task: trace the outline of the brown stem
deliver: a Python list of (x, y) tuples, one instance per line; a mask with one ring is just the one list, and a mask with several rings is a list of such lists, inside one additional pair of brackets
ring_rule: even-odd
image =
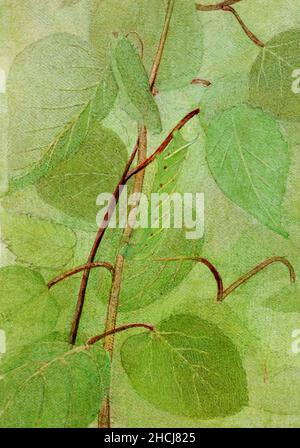
[[(139, 137), (130, 157), (130, 158), (125, 167), (124, 172), (113, 194), (113, 198), (108, 207), (108, 209), (103, 219), (103, 221), (98, 231), (96, 236), (91, 250), (87, 262), (87, 266), (94, 261), (98, 249), (103, 237), (108, 224), (114, 211), (116, 205), (119, 199), (127, 174), (139, 148)], [(76, 341), (78, 329), (84, 303), (87, 284), (90, 272), (90, 268), (88, 266), (83, 272), (83, 274), (80, 287), (75, 311), (72, 321), (70, 334), (69, 337), (69, 343), (74, 345)]]
[[(113, 194), (113, 198), (108, 207), (108, 209), (105, 215), (102, 223), (98, 231), (88, 259), (87, 264), (88, 265), (94, 261), (98, 249), (104, 235), (106, 229), (120, 197), (120, 195), (125, 185), (132, 176), (145, 169), (150, 163), (154, 161), (155, 157), (165, 149), (172, 140), (175, 132), (180, 129), (194, 116), (200, 112), (200, 110), (196, 109), (184, 117), (175, 127), (156, 151), (147, 159), (138, 164), (138, 166), (129, 172), (129, 170), (134, 158), (140, 147), (140, 135), (133, 152), (126, 166), (123, 174)], [(83, 272), (77, 303), (71, 326), (71, 330), (69, 338), (69, 343), (73, 345), (75, 344), (84, 302), (86, 289), (90, 271), (88, 266)]]
[(175, 3), (175, 0), (169, 0), (165, 18), (164, 25), (161, 35), (160, 40), (158, 47), (152, 67), (151, 73), (149, 79), (150, 88), (153, 93), (153, 91), (154, 87), (161, 61), (167, 37), (169, 31), (170, 23)]
[(199, 78), (194, 78), (191, 82), (191, 84), (197, 85), (201, 85), (205, 87), (208, 87), (212, 85), (211, 81), (205, 79)]
[(292, 265), (286, 258), (278, 256), (273, 257), (266, 260), (262, 262), (255, 267), (247, 273), (242, 276), (229, 286), (225, 290), (223, 283), (222, 278), (220, 274), (214, 265), (207, 259), (195, 256), (191, 257), (187, 256), (181, 256), (183, 257), (164, 258), (154, 259), (154, 261), (175, 261), (190, 260), (199, 262), (206, 265), (210, 270), (214, 276), (217, 284), (218, 289), (217, 296), (217, 301), (221, 302), (230, 294), (239, 287), (268, 266), (276, 262), (283, 263), (289, 269), (290, 279), (291, 283), (295, 283), (296, 277), (295, 271)]
[(290, 279), (291, 283), (295, 283), (296, 277), (295, 271), (292, 265), (287, 259), (283, 257), (276, 256), (262, 262), (255, 267), (250, 271), (242, 276), (233, 283), (227, 288), (224, 291), (221, 300), (222, 301), (230, 294), (236, 289), (246, 282), (252, 277), (264, 269), (268, 266), (276, 262), (283, 263), (289, 269)]
[(112, 264), (107, 262), (94, 262), (92, 263), (88, 263), (77, 267), (56, 277), (50, 281), (49, 281), (47, 285), (48, 289), (50, 289), (55, 285), (60, 282), (88, 268), (91, 269), (98, 267), (103, 267), (110, 271), (112, 273), (114, 272), (114, 268)]
[(217, 4), (212, 5), (208, 5), (196, 4), (196, 8), (200, 11), (221, 11), (228, 12), (232, 13), (249, 39), (256, 45), (260, 47), (265, 47), (265, 44), (256, 36), (250, 30), (237, 12), (231, 5), (233, 5), (241, 1), (242, 0), (228, 0)]
[(206, 265), (213, 275), (216, 281), (218, 290), (217, 293), (217, 301), (221, 301), (223, 296), (224, 287), (223, 286), (223, 282), (220, 274), (214, 265), (208, 260), (204, 258), (196, 256), (191, 257), (187, 256), (185, 257), (163, 258), (158, 259), (154, 259), (154, 261), (167, 261), (165, 262), (174, 261), (195, 261), (203, 264)]
[[(106, 324), (106, 330), (114, 329), (116, 322), (121, 284), (124, 262), (124, 258), (120, 255), (119, 255), (116, 262), (115, 271), (108, 308)], [(165, 19), (164, 25), (149, 79), (149, 85), (153, 96), (156, 93), (155, 84), (165, 45), (168, 33), (175, 0), (168, 0), (168, 4)], [(111, 427), (110, 416), (110, 397), (108, 392), (99, 414), (98, 423), (98, 427)], [(147, 129), (142, 125), (139, 135), (139, 157), (138, 164), (142, 165), (147, 158)], [(144, 177), (144, 171), (141, 169), (136, 172), (135, 184), (134, 188), (135, 192), (141, 192), (142, 190)], [(111, 358), (113, 354), (114, 338), (113, 334), (106, 337), (104, 343), (104, 347), (109, 350)], [(123, 235), (123, 244), (128, 244), (131, 235), (132, 229), (128, 224)], [(124, 183), (128, 181), (130, 177), (127, 176), (128, 172), (127, 171)]]
[[(107, 310), (107, 313), (105, 325), (105, 331), (108, 335), (105, 337), (104, 344), (104, 348), (109, 354), (112, 361), (114, 346), (114, 336), (113, 332), (116, 326), (122, 278), (124, 263), (124, 257), (119, 254), (116, 259), (115, 270), (112, 283), (111, 288)], [(98, 427), (103, 428), (111, 427), (110, 416), (110, 397), (108, 393), (100, 410), (98, 418)], [(147, 149), (147, 129), (142, 125), (139, 131), (139, 138), (138, 161), (141, 162), (146, 159)], [(134, 188), (134, 192), (137, 193), (142, 191), (144, 176), (144, 172), (142, 171), (135, 176)], [(128, 244), (132, 232), (132, 228), (128, 223), (124, 231), (121, 243), (122, 246)]]
[(155, 160), (155, 158), (165, 150), (172, 140), (175, 132), (179, 131), (184, 125), (196, 115), (200, 113), (200, 109), (198, 108), (189, 113), (182, 119), (180, 121), (168, 135), (159, 147), (145, 160), (141, 163), (139, 163), (136, 167), (129, 171), (126, 178), (126, 182), (134, 175), (143, 170), (151, 163)]
[(221, 9), (224, 11), (231, 12), (237, 20), (240, 25), (245, 33), (253, 43), (260, 47), (265, 47), (265, 44), (259, 39), (254, 35), (243, 21), (242, 19), (235, 9), (230, 6), (225, 6)]
[(217, 4), (208, 5), (196, 4), (196, 8), (200, 11), (211, 11), (222, 10), (224, 7), (232, 5), (237, 3), (241, 1), (242, 0), (226, 0), (228, 1), (224, 1)]
[(99, 335), (93, 337), (87, 340), (86, 344), (88, 345), (92, 345), (105, 338), (110, 335), (125, 331), (126, 330), (134, 328), (143, 328), (147, 329), (151, 331), (155, 331), (155, 327), (153, 325), (146, 323), (132, 323), (128, 324), (125, 324), (118, 327), (114, 328)]

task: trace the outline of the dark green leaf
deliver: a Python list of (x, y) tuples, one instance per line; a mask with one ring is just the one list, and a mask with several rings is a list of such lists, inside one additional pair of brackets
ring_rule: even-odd
[(254, 104), (261, 106), (266, 110), (281, 118), (285, 118), (290, 120), (299, 121), (300, 115), (300, 91), (299, 87), (300, 71), (300, 51), (299, 47), (300, 39), (300, 29), (292, 29), (281, 33), (272, 38), (260, 52), (252, 68), (250, 76), (250, 91), (251, 99)]
[(188, 315), (175, 315), (159, 324), (156, 332), (151, 332), (129, 337), (122, 346), (122, 364), (135, 390), (144, 398), (152, 403), (157, 407), (173, 414), (202, 419), (207, 419), (235, 414), (247, 405), (248, 400), (246, 375), (238, 352), (231, 340), (220, 331), (218, 327), (194, 316)]

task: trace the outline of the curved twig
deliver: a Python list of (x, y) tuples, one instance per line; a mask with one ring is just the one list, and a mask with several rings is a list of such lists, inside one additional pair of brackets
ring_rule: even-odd
[(210, 270), (214, 277), (216, 281), (218, 290), (217, 293), (217, 301), (221, 301), (222, 300), (224, 288), (223, 283), (221, 276), (215, 266), (208, 260), (204, 258), (196, 256), (188, 257), (190, 256), (186, 256), (182, 257), (166, 258), (154, 259), (154, 261), (167, 261), (165, 262), (174, 261), (195, 261), (203, 264), (208, 267), (209, 271)]
[(108, 336), (114, 334), (133, 328), (145, 328), (151, 331), (155, 331), (155, 327), (153, 325), (145, 323), (130, 323), (132, 324), (127, 324), (120, 326), (101, 334), (88, 339), (86, 343), (86, 345), (92, 345), (103, 339)]
[(185, 260), (196, 261), (200, 263), (205, 264), (210, 270), (214, 276), (217, 284), (218, 289), (217, 296), (217, 302), (221, 302), (230, 294), (236, 289), (246, 282), (261, 271), (270, 265), (276, 262), (283, 263), (289, 269), (290, 279), (291, 283), (295, 283), (296, 277), (295, 270), (291, 264), (285, 257), (275, 256), (264, 261), (259, 264), (238, 279), (228, 287), (225, 290), (222, 278), (220, 274), (214, 265), (208, 260), (204, 258), (195, 256), (190, 257), (188, 256), (182, 256), (184, 257), (162, 258), (154, 259), (154, 261), (180, 261)]
[(196, 8), (200, 11), (212, 11), (221, 10), (225, 7), (230, 6), (239, 2), (243, 0), (226, 0), (228, 1), (224, 1), (217, 4), (207, 5), (200, 4), (196, 4)]
[(289, 269), (290, 279), (291, 283), (295, 283), (296, 277), (295, 271), (292, 265), (287, 259), (283, 257), (275, 256), (264, 261), (259, 264), (247, 273), (242, 276), (233, 283), (227, 288), (224, 291), (221, 300), (222, 301), (230, 294), (236, 289), (246, 282), (251, 278), (264, 269), (275, 262), (279, 262), (284, 264)]
[(265, 44), (256, 36), (250, 30), (244, 22), (241, 17), (237, 12), (231, 5), (234, 5), (242, 0), (228, 0), (217, 4), (212, 5), (208, 5), (196, 4), (197, 10), (202, 11), (221, 11), (228, 12), (232, 13), (249, 39), (256, 45), (260, 47), (265, 47)]
[(179, 131), (184, 125), (196, 115), (200, 114), (200, 109), (198, 108), (189, 113), (182, 119), (180, 121), (169, 134), (155, 152), (144, 161), (128, 172), (125, 182), (127, 182), (132, 176), (145, 169), (148, 165), (154, 161), (156, 157), (164, 151), (172, 140), (174, 136), (175, 132)]
[(95, 262), (91, 263), (87, 263), (83, 265), (77, 267), (56, 277), (50, 281), (49, 281), (47, 285), (48, 289), (50, 289), (55, 285), (60, 282), (86, 269), (90, 269), (98, 267), (103, 267), (110, 271), (112, 273), (114, 273), (114, 268), (112, 264), (107, 262)]
[(127, 38), (132, 34), (136, 36), (140, 44), (141, 50), (141, 57), (143, 60), (144, 54), (144, 44), (138, 32), (134, 31), (130, 31), (124, 36)]
[(226, 12), (231, 12), (234, 16), (242, 28), (245, 33), (249, 38), (254, 43), (258, 46), (263, 48), (265, 45), (263, 42), (254, 35), (243, 21), (241, 17), (237, 12), (235, 9), (230, 6), (225, 6), (221, 9)]

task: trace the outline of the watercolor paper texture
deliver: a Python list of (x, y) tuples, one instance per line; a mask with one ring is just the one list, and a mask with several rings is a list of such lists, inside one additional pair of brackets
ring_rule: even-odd
[(300, 9), (298, 0), (201, 0), (135, 0), (0, 0), (0, 91), (1, 153), (0, 176), (1, 202), (0, 335), (0, 427), (296, 427), (300, 426), (300, 176)]

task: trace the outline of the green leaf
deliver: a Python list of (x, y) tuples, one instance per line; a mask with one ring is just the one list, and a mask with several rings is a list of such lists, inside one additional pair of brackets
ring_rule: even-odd
[(82, 346), (71, 349), (67, 343), (39, 343), (25, 348), (21, 351), (11, 356), (6, 357), (1, 361), (0, 370), (1, 377), (0, 388), (0, 406), (1, 412), (0, 427), (43, 427), (87, 427), (97, 415), (98, 410), (107, 388), (108, 380), (108, 373), (106, 367), (106, 357), (103, 348)]
[(43, 199), (49, 204), (69, 215), (73, 217), (80, 218), (91, 223), (96, 227), (96, 217), (100, 207), (96, 205), (97, 196), (101, 193), (112, 193), (119, 181), (124, 170), (127, 158), (127, 152), (124, 143), (111, 131), (102, 127), (97, 123), (95, 123), (83, 144), (75, 155), (57, 165), (50, 173), (38, 182), (37, 186), (37, 190)]
[(2, 213), (1, 218), (2, 232), (3, 240), (8, 247), (16, 256), (17, 261), (33, 267), (58, 269), (68, 264), (73, 259), (76, 242), (76, 237), (73, 231), (65, 226), (48, 221), (36, 219), (28, 215)]
[[(200, 228), (200, 235), (194, 239), (188, 239), (187, 234), (196, 229), (187, 229), (184, 224), (181, 228), (174, 228), (174, 211), (171, 200), (170, 211), (170, 228), (151, 228), (150, 224), (154, 215), (152, 211), (150, 215), (151, 199), (149, 203), (148, 228), (138, 228), (134, 229), (130, 242), (122, 252), (125, 258), (120, 300), (120, 312), (126, 312), (142, 308), (164, 297), (169, 292), (179, 285), (194, 265), (192, 261), (174, 262), (157, 261), (154, 259), (170, 257), (200, 255), (203, 243), (203, 239)], [(152, 185), (151, 193), (163, 194), (168, 193), (170, 199), (173, 192), (179, 194), (187, 191), (195, 193), (199, 191), (191, 185), (189, 172), (192, 156), (198, 157), (199, 147), (195, 144), (188, 149), (191, 144), (186, 142), (179, 133), (167, 149), (157, 160), (157, 170)], [(161, 195), (157, 211), (160, 217), (165, 213), (162, 204), (168, 205)], [(108, 288), (107, 280), (103, 279), (103, 287)], [(100, 273), (100, 282), (105, 274)], [(107, 295), (103, 292), (101, 296), (106, 299)], [(141, 216), (137, 216), (138, 221)]]
[[(143, 45), (143, 61), (148, 74), (150, 73), (163, 28), (167, 5), (167, 0), (152, 0), (151, 5), (148, 0), (123, 0), (121, 4), (118, 0), (103, 0), (93, 15), (91, 26), (91, 39), (103, 60), (109, 60), (112, 36), (116, 34), (125, 35), (129, 34), (130, 40), (136, 44), (137, 48), (141, 51), (141, 41)], [(196, 10), (194, 0), (176, 0), (171, 20), (168, 34), (156, 83), (158, 90), (167, 90), (180, 88), (190, 84), (191, 80), (197, 76), (201, 66), (203, 49), (202, 38), (201, 16)]]
[(235, 414), (241, 410), (248, 402), (246, 373), (243, 368), (240, 356), (235, 346), (228, 337), (221, 332), (218, 327), (198, 317), (190, 315), (175, 315), (160, 323), (156, 332), (151, 332), (129, 337), (123, 345), (121, 353), (123, 366), (135, 390), (144, 398), (159, 408), (170, 413), (195, 418), (207, 419)]
[(124, 106), (126, 110), (133, 118), (141, 121), (149, 129), (158, 133), (162, 131), (159, 111), (150, 89), (148, 77), (140, 57), (137, 51), (131, 42), (126, 38), (121, 38), (118, 42), (114, 51), (113, 67), (115, 76), (120, 89), (120, 93), (124, 96)]
[(250, 77), (250, 93), (252, 102), (256, 105), (260, 105), (266, 110), (278, 117), (298, 121), (300, 117), (300, 92), (299, 88), (300, 68), (300, 51), (299, 47), (300, 37), (300, 29), (291, 29), (281, 33), (272, 38), (260, 52), (255, 61), (252, 67)]
[(8, 167), (11, 176), (10, 185), (11, 189), (21, 188), (31, 184), (38, 180), (62, 160), (68, 157), (76, 151), (85, 138), (93, 117), (101, 120), (106, 116), (113, 104), (117, 93), (117, 88), (110, 68), (103, 67), (89, 45), (77, 37), (66, 33), (61, 33), (48, 36), (34, 43), (16, 56), (10, 71), (8, 81), (9, 107), (10, 124), (9, 129)]
[(279, 234), (288, 237), (287, 233), (281, 228), (281, 205), (285, 193), (287, 177), (290, 161), (289, 156), (288, 145), (284, 138), (278, 125), (272, 117), (260, 110), (243, 105), (226, 111), (218, 115), (211, 124), (208, 130), (206, 147), (208, 164), (215, 181), (227, 197), (262, 223)]
[(30, 343), (40, 339), (54, 330), (58, 316), (58, 308), (54, 296), (50, 296), (47, 286), (43, 278), (39, 273), (20, 266), (8, 266), (0, 269), (0, 281), (1, 285), (0, 296), (0, 329), (6, 331), (6, 338), (7, 352), (9, 353), (18, 346)]

